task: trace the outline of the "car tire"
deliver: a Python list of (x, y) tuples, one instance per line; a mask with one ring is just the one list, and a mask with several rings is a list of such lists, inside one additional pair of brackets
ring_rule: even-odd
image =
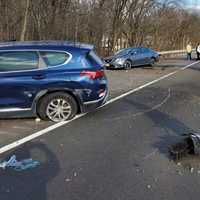
[(151, 60), (151, 61), (150, 65), (153, 66), (156, 62), (156, 58), (152, 57)]
[(47, 95), (40, 100), (37, 107), (37, 113), (39, 117), (43, 120), (50, 120), (54, 122), (59, 122), (69, 120), (73, 118), (74, 118), (78, 111), (78, 107), (75, 98), (70, 95), (64, 92), (57, 92)]
[(124, 68), (127, 70), (130, 70), (132, 67), (132, 62), (130, 60), (126, 60), (124, 64)]

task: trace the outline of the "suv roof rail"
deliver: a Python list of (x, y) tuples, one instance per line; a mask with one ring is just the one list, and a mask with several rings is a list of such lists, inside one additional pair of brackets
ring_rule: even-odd
[(75, 47), (85, 49), (91, 50), (95, 47), (92, 45), (78, 42), (70, 41), (66, 41), (58, 40), (60, 41), (53, 40), (31, 41), (23, 41), (9, 40), (11, 41), (4, 42), (0, 42), (0, 47), (15, 46), (45, 46), (49, 45), (54, 46), (62, 46)]

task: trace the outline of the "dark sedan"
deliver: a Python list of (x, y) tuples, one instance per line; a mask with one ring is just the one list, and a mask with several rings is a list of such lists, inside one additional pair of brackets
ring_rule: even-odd
[(159, 60), (159, 54), (155, 51), (149, 48), (139, 47), (135, 48), (129, 48), (123, 49), (119, 51), (113, 56), (105, 59), (106, 64), (107, 68), (116, 68), (116, 69), (120, 68), (131, 69), (132, 67), (146, 65), (152, 65)]

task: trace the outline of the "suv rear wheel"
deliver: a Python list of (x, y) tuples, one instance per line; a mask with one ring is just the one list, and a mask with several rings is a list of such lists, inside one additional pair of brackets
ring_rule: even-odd
[(70, 95), (66, 93), (62, 92), (57, 92), (48, 95), (41, 99), (38, 106), (37, 112), (39, 116), (42, 120), (48, 120), (48, 119), (54, 122), (59, 122), (69, 120), (73, 118), (76, 114), (78, 110), (78, 107), (76, 102), (74, 98)]

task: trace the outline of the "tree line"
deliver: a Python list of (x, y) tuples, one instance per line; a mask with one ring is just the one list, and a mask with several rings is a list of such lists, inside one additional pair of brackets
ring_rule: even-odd
[(8, 0), (0, 0), (0, 41), (19, 40), (67, 40), (76, 41), (94, 44), (98, 52), (102, 55), (106, 56), (121, 48), (132, 46), (137, 46), (141, 45), (150, 47), (160, 51), (164, 50), (183, 49), (189, 41), (194, 45), (200, 41), (200, 17), (198, 13), (190, 12), (184, 9), (184, 2), (173, 0)]

